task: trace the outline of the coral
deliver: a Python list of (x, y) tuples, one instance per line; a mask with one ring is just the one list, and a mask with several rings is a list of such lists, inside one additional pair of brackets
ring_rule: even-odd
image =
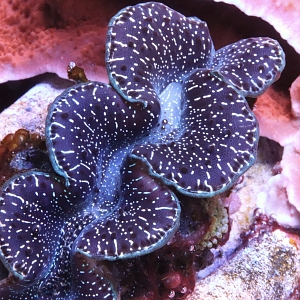
[[(25, 2), (21, 0), (3, 0), (0, 4), (0, 17), (1, 21), (0, 36), (0, 82), (5, 82), (9, 80), (17, 80), (30, 77), (47, 72), (53, 72), (66, 79), (64, 70), (70, 61), (75, 61), (78, 65), (85, 66), (86, 73), (91, 80), (107, 81), (104, 58), (106, 33), (108, 20), (119, 10), (127, 5), (134, 5), (135, 1), (122, 1), (88, 0), (84, 2), (76, 1), (67, 1), (29, 0)], [(297, 36), (299, 29), (298, 16), (299, 10), (298, 5), (290, 0), (288, 5), (278, 5), (279, 1), (268, 1), (260, 2), (256, 0), (246, 1), (239, 1), (227, 0), (226, 3), (232, 3), (249, 15), (257, 15), (272, 24), (279, 32), (285, 30), (283, 35), (300, 53)], [(178, 10), (190, 6), (192, 14), (199, 14), (208, 1), (196, 1), (190, 0), (184, 5), (165, 0), (164, 3), (168, 5), (176, 5)], [(233, 20), (236, 14), (232, 13)]]
[(30, 134), (30, 132), (24, 129), (19, 129), (13, 134), (9, 134), (1, 141), (0, 146), (0, 185), (2, 186), (4, 183), (6, 181), (15, 174), (25, 170), (36, 168), (42, 169), (46, 170), (50, 168), (50, 162), (46, 153), (46, 147), (45, 142), (39, 135), (35, 134)]
[(248, 15), (256, 16), (262, 18), (269, 23), (274, 26), (277, 31), (280, 32), (281, 36), (290, 43), (290, 45), (294, 47), (297, 52), (300, 53), (300, 45), (297, 33), (300, 29), (299, 13), (300, 11), (300, 3), (297, 1), (289, 0), (285, 1), (279, 0), (266, 0), (262, 2), (258, 0), (254, 0), (250, 1), (246, 0), (213, 0), (219, 2), (223, 2), (237, 6), (241, 10)]
[[(271, 299), (288, 299), (295, 300), (299, 299), (299, 276), (300, 272), (299, 233), (299, 229), (286, 229), (279, 225), (275, 220), (264, 215), (257, 209), (254, 214), (254, 218), (253, 223), (241, 237), (241, 246), (233, 252), (230, 262), (225, 263), (223, 267), (218, 269), (213, 276), (208, 276), (199, 282), (195, 291), (188, 299), (191, 300), (206, 299), (210, 300), (217, 299), (247, 299), (251, 300), (260, 299), (266, 300)], [(225, 255), (221, 251), (220, 256)]]
[[(107, 23), (115, 11), (121, 8), (122, 4), (115, 4), (107, 6), (105, 1), (89, 1), (88, 5), (77, 1), (49, 1), (45, 0), (37, 1), (26, 1), (15, 0), (11, 1), (2, 1), (0, 5), (1, 17), (0, 42), (1, 82), (31, 77), (46, 72), (58, 73), (62, 77), (66, 77), (65, 68), (71, 61), (75, 61), (79, 64), (84, 65), (91, 79), (106, 80), (103, 56), (105, 49), (105, 36)], [(17, 67), (18, 72), (14, 72)]]
[(284, 148), (282, 158), (279, 164), (279, 172), (268, 181), (267, 186), (264, 192), (260, 193), (258, 200), (258, 206), (264, 209), (265, 214), (272, 214), (276, 215), (277, 221), (284, 225), (295, 226), (300, 226), (300, 205), (298, 196), (300, 192), (298, 183), (300, 179), (299, 167), (299, 103), (300, 99), (299, 86), (300, 80), (299, 76), (292, 85), (290, 91), (290, 99), (284, 94), (277, 94), (271, 90), (263, 96), (259, 97), (254, 110), (260, 124), (261, 134), (277, 142)]
[[(245, 98), (259, 95), (278, 77), (284, 66), (284, 53), (277, 42), (268, 38), (250, 38), (225, 47), (215, 52), (206, 24), (196, 18), (187, 18), (162, 4), (152, 2), (125, 8), (109, 22), (106, 59), (111, 86), (97, 82), (80, 83), (68, 89), (58, 97), (50, 107), (46, 122), (46, 144), (55, 173), (32, 170), (15, 176), (3, 186), (0, 200), (1, 208), (1, 258), (10, 273), (0, 284), (3, 297), (52, 298), (72, 297), (78, 299), (89, 297), (114, 298), (122, 292), (112, 270), (116, 265), (110, 261), (137, 257), (148, 254), (170, 242), (179, 227), (181, 204), (184, 208), (185, 197), (212, 197), (226, 191), (255, 161), (258, 136), (258, 126)], [(191, 251), (211, 247), (226, 239), (221, 235), (229, 229), (226, 210), (214, 210), (208, 205), (210, 214), (208, 226), (196, 244), (189, 244)], [(173, 295), (186, 293), (187, 286), (183, 274), (170, 262), (170, 268), (162, 272), (162, 283)]]

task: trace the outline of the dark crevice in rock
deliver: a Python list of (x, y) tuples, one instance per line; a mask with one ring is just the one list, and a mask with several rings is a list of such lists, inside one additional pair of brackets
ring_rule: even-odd
[(257, 161), (260, 162), (272, 165), (273, 166), (282, 160), (283, 151), (283, 147), (278, 143), (265, 137), (260, 137), (258, 148), (258, 154)]
[(23, 95), (30, 89), (37, 84), (43, 81), (47, 75), (47, 73), (45, 74), (38, 75), (34, 77), (21, 80), (13, 81), (9, 81), (0, 85), (0, 111), (2, 111), (6, 108), (10, 106), (12, 104)]
[[(0, 113), (11, 105), (17, 100), (25, 94), (32, 88), (36, 85), (43, 82), (47, 82), (51, 78), (55, 77), (60, 78), (56, 74), (50, 73), (45, 73), (29, 78), (22, 80), (10, 81), (0, 84)], [(59, 88), (63, 88), (63, 81), (65, 81), (65, 88), (70, 87), (74, 83), (68, 80), (60, 79), (61, 84), (60, 84)]]

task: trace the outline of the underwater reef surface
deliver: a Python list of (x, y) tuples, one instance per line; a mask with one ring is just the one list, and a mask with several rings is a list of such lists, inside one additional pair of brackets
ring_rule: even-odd
[[(291, 90), (294, 106), (290, 101), (287, 91), (293, 80), (298, 75), (295, 67), (299, 62), (299, 55), (284, 46), (287, 56), (287, 69), (278, 83), (264, 95), (259, 98), (254, 107), (254, 111), (260, 123), (261, 135), (277, 142), (276, 144), (262, 138), (259, 153), (261, 159), (244, 176), (244, 181), (237, 185), (228, 202), (228, 206), (231, 211), (231, 218), (233, 219), (232, 240), (223, 248), (225, 260), (231, 257), (231, 252), (237, 248), (239, 232), (247, 230), (247, 226), (253, 222), (253, 210), (259, 205), (264, 213), (271, 214), (285, 225), (298, 226), (297, 206), (290, 201), (298, 193), (292, 189), (298, 187), (293, 183), (297, 181), (292, 169), (295, 165), (297, 154), (297, 145), (293, 142), (296, 135), (298, 126), (297, 117), (291, 110), (297, 103), (297, 81)], [(38, 101), (39, 97), (49, 103), (61, 92), (53, 90), (53, 80), (63, 85), (62, 91), (68, 87), (69, 82), (64, 82), (50, 74), (45, 85), (38, 85), (19, 101), (18, 108), (19, 112), (9, 110), (2, 114), (6, 125), (2, 132), (10, 133), (19, 128), (26, 128), (32, 132), (37, 131), (43, 132), (43, 124), (47, 109), (47, 104), (43, 105)], [(284, 237), (275, 233), (274, 238), (269, 230), (268, 234), (261, 233), (263, 237), (260, 243), (262, 251), (266, 250), (266, 255), (272, 253), (272, 244), (284, 245), (273, 248), (276, 253), (286, 253), (287, 257), (297, 257), (297, 238), (292, 238), (288, 235)], [(296, 264), (294, 269), (285, 268), (275, 279), (274, 287), (276, 283), (281, 281), (282, 299), (288, 299), (288, 295), (296, 294), (298, 268)], [(272, 287), (266, 278), (270, 277), (272, 273), (265, 275), (256, 272), (246, 267), (246, 273), (254, 277), (261, 276), (259, 280), (260, 285), (251, 286), (253, 298), (258, 295), (263, 299), (267, 299), (273, 292), (278, 295), (279, 290)], [(243, 284), (236, 293), (235, 299), (239, 299), (238, 291), (242, 292), (249, 281), (242, 271)], [(207, 287), (207, 296), (210, 292), (211, 282), (205, 286), (205, 280), (200, 281), (202, 294)], [(278, 199), (287, 205), (278, 212), (271, 210), (277, 207)], [(259, 248), (257, 241), (248, 244), (245, 249)], [(251, 256), (247, 251), (239, 248), (238, 253), (247, 257)], [(238, 265), (237, 259), (228, 261), (229, 266)], [(206, 278), (217, 281), (218, 272)], [(263, 255), (255, 257), (254, 261), (264, 262)], [(276, 271), (280, 264), (273, 263), (271, 270)], [(53, 92), (49, 98), (44, 95), (49, 89)], [(230, 279), (233, 283), (236, 275), (233, 271), (230, 271), (232, 275)], [(284, 152), (289, 155), (284, 162), (282, 155)], [(230, 284), (225, 281), (223, 288), (230, 288)], [(284, 278), (289, 281), (284, 291)], [(273, 255), (273, 260), (275, 263), (280, 256)], [(281, 126), (276, 125), (276, 120), (282, 121)], [(221, 255), (222, 251), (214, 253), (216, 257)], [(36, 111), (37, 108), (43, 110), (39, 115)], [(228, 39), (234, 39), (235, 31)], [(292, 269), (294, 279), (289, 278)], [(268, 240), (268, 247), (264, 241), (264, 239)], [(8, 124), (15, 126), (9, 129)], [(283, 214), (279, 220), (279, 212)], [(24, 115), (24, 119), (20, 118), (19, 115)], [(222, 273), (221, 278), (227, 278)], [(25, 98), (30, 99), (25, 103)], [(24, 108), (28, 116), (24, 114)], [(296, 233), (290, 233), (293, 237)], [(275, 117), (273, 112), (278, 113)], [(264, 117), (269, 113), (268, 118)], [(289, 139), (287, 133), (291, 135)], [(231, 28), (226, 31), (230, 32)], [(225, 42), (221, 41), (221, 45)], [(269, 155), (265, 155), (266, 151)], [(271, 288), (263, 288), (266, 286)]]

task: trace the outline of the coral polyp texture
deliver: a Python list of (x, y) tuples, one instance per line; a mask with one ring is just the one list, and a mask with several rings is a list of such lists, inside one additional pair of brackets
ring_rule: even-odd
[(6, 181), (15, 174), (25, 170), (36, 168), (47, 170), (47, 169), (51, 168), (49, 160), (46, 151), (45, 141), (37, 134), (30, 134), (30, 132), (24, 129), (19, 129), (13, 134), (7, 134), (4, 138), (0, 143), (0, 185), (2, 186), (5, 181)]
[[(132, 270), (130, 266), (137, 265), (137, 260), (160, 251), (163, 258), (171, 245), (182, 246), (182, 256), (193, 260), (194, 256), (209, 257), (207, 249), (224, 241), (228, 232), (228, 215), (218, 199), (219, 195), (233, 186), (237, 180), (255, 161), (259, 133), (258, 124), (244, 97), (259, 96), (278, 78), (285, 65), (284, 52), (276, 41), (269, 38), (249, 38), (215, 51), (206, 23), (195, 17), (187, 17), (160, 3), (150, 2), (128, 7), (120, 11), (109, 23), (106, 50), (106, 63), (110, 84), (91, 81), (74, 85), (57, 97), (49, 109), (46, 121), (46, 144), (53, 169), (48, 172), (35, 169), (15, 175), (2, 186), (0, 201), (0, 257), (9, 275), (0, 282), (0, 299), (138, 299), (151, 295), (146, 283), (135, 286), (141, 279), (132, 279), (132, 287), (123, 288), (123, 270)], [(157, 266), (156, 273), (160, 273), (163, 291), (152, 291), (153, 299), (183, 298), (191, 288), (183, 284), (192, 275), (176, 269), (174, 262), (169, 261), (168, 267)], [(196, 210), (205, 202), (198, 217)], [(144, 293), (136, 290), (145, 288)]]

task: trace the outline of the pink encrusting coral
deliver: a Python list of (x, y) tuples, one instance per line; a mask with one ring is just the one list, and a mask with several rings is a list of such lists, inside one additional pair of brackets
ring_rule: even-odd
[[(107, 82), (104, 64), (104, 55), (107, 24), (111, 17), (121, 8), (134, 3), (136, 1), (112, 1), (98, 0), (78, 1), (18, 0), (2, 0), (0, 4), (0, 83), (12, 80), (17, 80), (32, 77), (41, 73), (50, 72), (57, 73), (61, 78), (66, 78), (65, 68), (71, 60), (84, 67), (89, 79)], [(291, 0), (287, 1), (275, 0), (262, 1), (256, 0), (247, 1), (231, 0), (223, 0), (223, 2), (235, 5), (247, 14), (261, 17), (275, 27), (280, 33), (299, 53), (300, 45), (297, 35), (300, 25), (299, 17), (300, 5), (295, 1)], [(196, 7), (203, 5), (202, 1), (188, 1), (187, 6)], [(162, 1), (173, 6), (172, 1)]]
[(260, 17), (272, 25), (281, 35), (284, 39), (288, 41), (291, 46), (299, 53), (300, 51), (300, 42), (299, 35), (297, 34), (300, 30), (300, 2), (296, 0), (263, 0), (265, 1), (257, 0), (213, 0), (216, 2), (223, 2), (234, 5), (244, 12), (247, 15)]
[(32, 77), (41, 73), (50, 72), (56, 73), (61, 77), (66, 78), (66, 67), (70, 61), (76, 61), (77, 64), (85, 66), (85, 70), (91, 80), (99, 80), (108, 82), (104, 65), (104, 58), (107, 24), (110, 18), (121, 4), (107, 6), (101, 1), (88, 0), (88, 3), (79, 1), (34, 1), (13, 0), (15, 1), (1, 1), (0, 6), (0, 82), (5, 82), (9, 80), (17, 80)]
[(300, 99), (300, 77), (298, 77), (291, 86), (290, 91), (290, 98), (283, 94), (277, 93), (272, 89), (258, 99), (254, 111), (259, 122), (261, 135), (278, 142), (283, 148), (283, 155), (280, 164), (279, 173), (270, 178), (264, 191), (258, 195), (258, 206), (262, 207), (268, 215), (274, 214), (277, 220), (282, 224), (293, 226), (300, 226), (300, 201), (299, 197), (300, 193)]

